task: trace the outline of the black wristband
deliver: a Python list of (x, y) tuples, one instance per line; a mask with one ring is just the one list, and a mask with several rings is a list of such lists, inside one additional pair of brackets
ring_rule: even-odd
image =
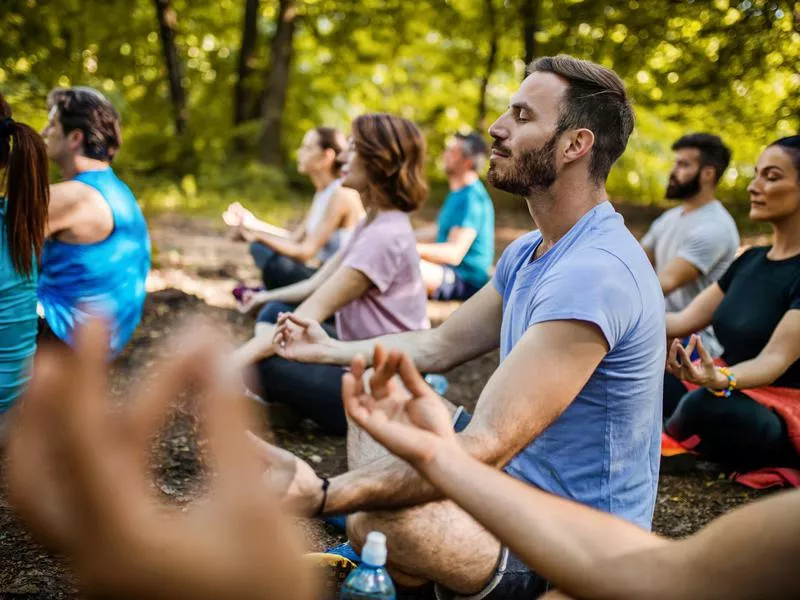
[(322, 515), (324, 511), (326, 505), (328, 490), (330, 483), (328, 478), (322, 477), (322, 484), (323, 498), (321, 503), (319, 507), (313, 516), (318, 517)]

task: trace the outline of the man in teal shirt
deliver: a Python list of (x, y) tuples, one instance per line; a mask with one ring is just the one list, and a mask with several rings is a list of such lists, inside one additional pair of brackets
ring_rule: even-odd
[(457, 134), (447, 146), (443, 157), (450, 190), (441, 209), (435, 226), (417, 231), (418, 249), (421, 259), (421, 271), (429, 297), (439, 300), (466, 300), (487, 283), (494, 256), (494, 209), (491, 199), (477, 174), (482, 168), (487, 156), (487, 147), (483, 139), (476, 132), (467, 135)]

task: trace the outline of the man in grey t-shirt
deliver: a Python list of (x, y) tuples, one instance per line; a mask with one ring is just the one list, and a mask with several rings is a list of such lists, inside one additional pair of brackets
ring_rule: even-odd
[[(675, 152), (675, 163), (669, 179), (666, 198), (680, 200), (681, 205), (667, 211), (656, 219), (641, 242), (656, 270), (664, 293), (667, 312), (681, 311), (702, 291), (721, 276), (732, 262), (739, 245), (739, 237), (736, 225), (730, 214), (714, 196), (716, 187), (730, 160), (730, 151), (717, 136), (704, 133), (682, 136), (672, 147)], [(705, 346), (714, 357), (723, 352), (710, 327), (700, 333)]]

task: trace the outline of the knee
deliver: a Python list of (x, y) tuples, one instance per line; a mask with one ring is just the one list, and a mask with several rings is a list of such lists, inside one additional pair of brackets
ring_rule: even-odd
[(363, 512), (348, 515), (346, 519), (346, 532), (348, 540), (354, 550), (360, 554), (366, 541), (366, 537), (370, 530), (368, 523), (369, 518), (368, 514)]
[(718, 398), (706, 390), (702, 388), (686, 393), (678, 404), (673, 414), (666, 423), (666, 432), (678, 440), (698, 432), (702, 429), (707, 421), (714, 418), (713, 414)]
[(257, 318), (257, 323), (276, 323), (280, 314), (283, 313), (292, 311), (294, 307), (292, 305), (278, 301), (271, 302), (268, 302), (260, 311)]
[(381, 531), (388, 535), (390, 530), (394, 533), (394, 527), (390, 527), (385, 518), (381, 518), (381, 513), (374, 513), (361, 512), (350, 515), (346, 517), (346, 531), (349, 543), (359, 554), (365, 545), (368, 534), (373, 531)]

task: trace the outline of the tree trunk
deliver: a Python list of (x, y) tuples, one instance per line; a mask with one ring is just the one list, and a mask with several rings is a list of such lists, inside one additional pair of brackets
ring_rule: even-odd
[(179, 59), (175, 42), (175, 34), (177, 18), (175, 11), (170, 5), (170, 0), (154, 0), (158, 17), (163, 50), (166, 64), (174, 113), (174, 122), (177, 133), (182, 134), (186, 129), (187, 118), (186, 113), (186, 95), (182, 84), (183, 74), (182, 64)]
[(479, 93), (479, 97), (476, 122), (476, 129), (480, 132), (484, 132), (487, 109), (487, 89), (490, 78), (494, 70), (497, 56), (499, 36), (496, 21), (496, 11), (493, 0), (485, 0), (485, 17), (490, 29), (490, 44), (484, 74), (481, 80)]
[(522, 0), (521, 12), (523, 31), (523, 37), (525, 45), (525, 54), (524, 61), (527, 69), (536, 56), (536, 44), (535, 33), (536, 35), (540, 0)]
[(253, 101), (248, 85), (248, 79), (252, 72), (252, 62), (256, 47), (259, 0), (246, 0), (246, 4), (242, 32), (241, 45), (238, 63), (238, 73), (234, 95), (234, 124), (238, 125), (247, 119), (250, 113), (249, 106)]
[(262, 119), (263, 127), (260, 142), (260, 155), (262, 163), (280, 166), (283, 161), (281, 146), (281, 125), (289, 83), (291, 61), (293, 53), (293, 37), (295, 30), (297, 13), (295, 0), (280, 0), (277, 28), (271, 43), (270, 66), (262, 109)]

